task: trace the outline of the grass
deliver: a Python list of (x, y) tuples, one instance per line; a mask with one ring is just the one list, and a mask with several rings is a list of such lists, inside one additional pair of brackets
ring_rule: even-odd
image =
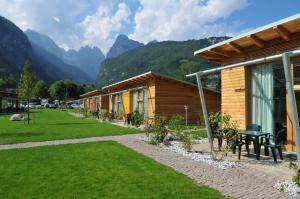
[(207, 138), (207, 131), (205, 130), (198, 130), (196, 131), (192, 131), (192, 138), (195, 139)]
[(139, 132), (138, 130), (121, 127), (107, 123), (100, 123), (92, 119), (78, 118), (71, 116), (68, 112), (60, 110), (34, 110), (30, 117), (33, 119), (30, 125), (25, 124), (23, 121), (19, 121), (15, 122), (9, 121), (10, 115), (0, 115), (0, 144), (7, 144), (24, 142), (33, 141), (39, 141), (60, 139), (73, 138), (77, 138), (97, 136), (117, 135), (137, 133)]
[(0, 151), (0, 192), (1, 198), (62, 198), (136, 198), (140, 199), (145, 198), (200, 198), (204, 199), (223, 198), (221, 194), (215, 190), (208, 187), (195, 184), (191, 179), (179, 173), (174, 170), (159, 163), (115, 142), (105, 142), (52, 146), (24, 149)]

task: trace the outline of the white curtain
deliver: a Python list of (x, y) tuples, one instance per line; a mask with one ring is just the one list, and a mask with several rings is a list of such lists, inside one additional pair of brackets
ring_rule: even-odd
[(257, 66), (251, 68), (251, 91), (252, 119), (252, 123), (257, 124), (262, 126), (262, 132), (273, 134), (274, 126), (273, 111), (274, 107), (273, 98), (274, 83), (273, 82), (273, 73), (272, 64), (267, 64), (263, 65)]

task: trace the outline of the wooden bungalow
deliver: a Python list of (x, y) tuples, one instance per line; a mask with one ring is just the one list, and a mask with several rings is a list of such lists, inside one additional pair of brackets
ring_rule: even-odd
[[(103, 90), (107, 91), (109, 98), (109, 111), (123, 117), (137, 110), (141, 113), (143, 113), (145, 118), (149, 119), (153, 119), (155, 115), (170, 117), (176, 114), (182, 115), (185, 119), (185, 106), (187, 106), (187, 117), (188, 123), (195, 123), (199, 122), (200, 106), (198, 91), (197, 86), (191, 83), (175, 79), (167, 76), (152, 72), (148, 72), (104, 87)], [(210, 89), (205, 89), (205, 95), (208, 100), (208, 111), (219, 111), (221, 99), (219, 93)]]
[[(287, 141), (286, 150), (291, 151), (295, 151), (295, 136), (293, 133), (292, 113), (291, 102), (288, 96), (292, 96), (295, 92), (295, 97), (298, 107), (298, 114), (300, 111), (300, 56), (297, 50), (300, 49), (300, 14), (287, 18), (265, 26), (194, 52), (194, 55), (222, 65), (217, 71), (221, 71), (221, 93), (222, 97), (221, 108), (222, 111), (231, 115), (232, 119), (237, 121), (240, 127), (243, 128), (250, 123), (255, 123), (261, 125), (264, 132), (274, 133), (278, 127), (287, 129)], [(288, 63), (293, 81), (292, 84), (294, 92), (285, 88), (288, 84), (287, 77), (284, 68), (284, 63)], [(283, 55), (286, 53), (289, 60), (284, 61)], [(215, 71), (202, 71), (201, 74), (207, 74)], [(288, 90), (292, 95), (288, 95)]]
[(4, 113), (15, 112), (19, 111), (19, 108), (18, 95), (15, 93), (3, 91), (0, 91), (0, 113)]
[(92, 91), (85, 93), (79, 96), (83, 99), (83, 106), (84, 108), (89, 109), (93, 112), (99, 111), (103, 109), (107, 110), (108, 108), (108, 96), (103, 94), (105, 94), (105, 92), (103, 91), (97, 90), (93, 90), (95, 91)]

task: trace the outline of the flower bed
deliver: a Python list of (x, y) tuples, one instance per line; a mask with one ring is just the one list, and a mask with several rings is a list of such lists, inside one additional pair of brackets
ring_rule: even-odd
[(280, 191), (283, 192), (284, 192), (292, 196), (296, 197), (300, 197), (300, 187), (295, 184), (291, 181), (279, 181), (275, 184), (274, 188), (275, 188)]

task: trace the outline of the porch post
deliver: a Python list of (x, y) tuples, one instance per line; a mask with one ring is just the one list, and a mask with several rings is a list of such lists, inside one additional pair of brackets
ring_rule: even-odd
[(198, 73), (200, 72), (196, 73), (197, 82), (199, 93), (201, 104), (203, 114), (204, 118), (207, 131), (208, 139), (211, 146), (212, 146), (213, 142), (212, 138), (212, 134), (211, 129), (209, 123), (207, 110), (206, 105), (205, 99), (204, 95), (203, 90), (201, 79), (200, 73)]
[(282, 56), (282, 58), (284, 69), (286, 81), (286, 87), (288, 94), (291, 112), (291, 116), (294, 136), (295, 137), (296, 147), (297, 157), (298, 163), (300, 166), (300, 137), (299, 124), (299, 120), (298, 116), (296, 100), (295, 101), (294, 85), (291, 77), (290, 66), (290, 60), (289, 53), (283, 53)]

